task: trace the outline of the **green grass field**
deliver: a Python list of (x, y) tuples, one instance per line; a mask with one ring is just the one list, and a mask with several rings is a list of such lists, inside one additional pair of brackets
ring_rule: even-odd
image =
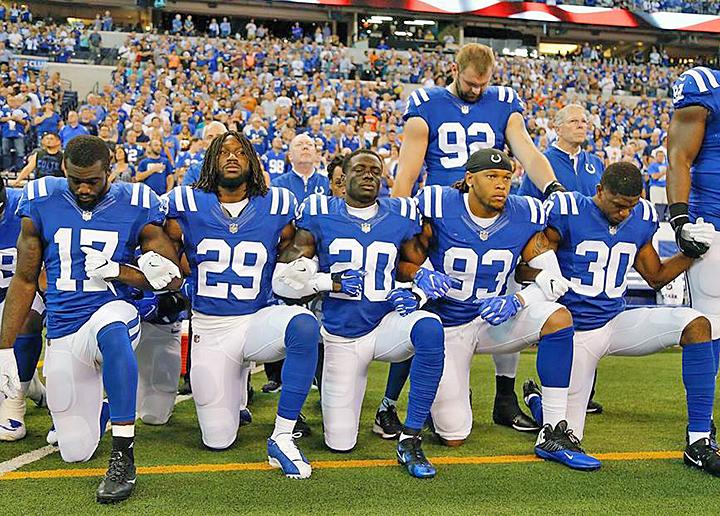
[[(343, 463), (316, 469), (308, 481), (288, 481), (277, 471), (241, 471), (140, 474), (133, 498), (116, 506), (97, 506), (93, 497), (101, 475), (59, 478), (0, 480), (0, 506), (5, 514), (133, 513), (170, 514), (372, 514), (579, 514), (584, 513), (685, 514), (720, 514), (720, 480), (685, 467), (679, 455), (684, 446), (685, 408), (680, 372), (680, 353), (671, 351), (645, 358), (609, 358), (601, 361), (597, 399), (605, 405), (605, 414), (589, 417), (584, 445), (592, 453), (663, 451), (678, 452), (678, 458), (655, 460), (606, 460), (600, 471), (589, 473), (574, 472), (558, 465), (540, 462), (512, 463), (504, 459), (498, 464), (445, 464), (438, 466), (438, 477), (424, 481), (411, 478), (397, 465), (342, 467)], [(210, 452), (202, 447), (192, 400), (179, 403), (169, 424), (164, 427), (137, 426), (136, 453), (137, 466), (160, 466), (265, 462), (265, 440), (271, 431), (277, 395), (257, 394), (251, 408), (255, 422), (241, 429), (237, 443), (228, 452)], [(447, 449), (428, 437), (424, 448), (429, 457), (484, 457), (532, 454), (533, 438), (492, 424), (490, 415), (494, 390), (491, 358), (476, 357), (473, 375), (475, 428), (464, 448)], [(371, 422), (384, 388), (388, 365), (376, 363), (371, 369), (358, 446), (352, 455), (335, 455), (323, 447), (317, 390), (312, 392), (304, 410), (315, 433), (299, 443), (311, 461), (340, 461), (394, 458), (394, 442), (384, 442), (371, 433)], [(50, 419), (43, 409), (30, 408), (26, 422), (30, 433), (23, 442), (0, 444), (0, 463), (43, 446)], [(17, 471), (105, 468), (111, 442), (106, 435), (94, 459), (85, 464), (65, 465), (56, 452)], [(534, 375), (534, 353), (523, 353), (519, 379)], [(262, 373), (252, 378), (257, 391), (264, 380)]]

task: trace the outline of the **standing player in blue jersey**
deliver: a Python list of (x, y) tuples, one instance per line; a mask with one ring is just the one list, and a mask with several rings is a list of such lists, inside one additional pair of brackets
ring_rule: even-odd
[[(425, 185), (451, 185), (464, 178), (466, 163), (469, 155), (482, 148), (494, 148), (502, 151), (507, 144), (536, 186), (547, 195), (563, 186), (555, 180), (552, 168), (545, 157), (536, 148), (526, 130), (523, 117), (524, 103), (511, 87), (489, 86), (495, 66), (493, 50), (481, 44), (467, 44), (460, 49), (452, 66), (453, 82), (447, 87), (421, 88), (410, 94), (404, 116), (405, 124), (403, 141), (400, 153), (399, 168), (393, 189), (393, 196), (409, 196), (424, 164), (427, 170)], [(494, 355), (496, 374), (496, 395), (493, 416), (495, 423), (509, 426), (519, 431), (536, 431), (539, 427), (520, 410), (514, 388), (519, 354)], [(392, 368), (384, 404), (391, 404), (398, 398), (407, 372)]]
[[(31, 306), (42, 265), (47, 273), (47, 348), (44, 370), (50, 395), (48, 401), (62, 458), (67, 462), (85, 461), (91, 458), (99, 442), (103, 386), (108, 396), (113, 439), (109, 469), (97, 492), (97, 500), (102, 503), (120, 501), (131, 495), (136, 479), (133, 449), (137, 383), (137, 365), (133, 349), (139, 337), (140, 323), (135, 307), (126, 301), (130, 286), (145, 290), (180, 287), (180, 275), (173, 246), (162, 230), (164, 212), (158, 199), (149, 188), (140, 184), (109, 184), (110, 156), (106, 144), (97, 137), (81, 136), (73, 139), (66, 147), (63, 164), (67, 179), (47, 177), (30, 182), (25, 188), (17, 212), (22, 218), (17, 267), (8, 291), (0, 336), (0, 349), (11, 348)], [(144, 253), (138, 261), (140, 269), (130, 265), (138, 244)]]
[[(421, 232), (421, 219), (412, 198), (378, 199), (384, 164), (374, 151), (359, 149), (350, 154), (343, 163), (346, 182), (345, 198), (312, 195), (302, 204), (293, 248), (281, 256), (281, 261), (293, 263), (284, 267), (279, 266), (273, 284), (277, 294), (299, 298), (319, 292), (327, 292), (323, 299), (323, 322), (324, 362), (321, 400), (325, 443), (333, 451), (348, 452), (356, 446), (362, 402), (365, 392), (369, 364), (373, 360), (393, 362), (406, 360), (414, 355), (407, 417), (397, 448), (397, 457), (413, 477), (426, 478), (435, 477), (436, 470), (425, 457), (421, 447), (421, 431), (428, 416), (442, 373), (444, 338), (442, 325), (438, 317), (425, 311), (418, 311), (419, 297), (408, 288), (396, 284), (396, 268), (405, 247), (412, 247), (415, 236)], [(298, 269), (307, 272), (297, 289), (282, 289), (282, 277)], [(319, 266), (309, 259), (318, 256)]]
[[(494, 149), (480, 149), (469, 157), (465, 179), (452, 187), (426, 186), (417, 197), (424, 220), (423, 233), (414, 252), (403, 266), (403, 278), (411, 278), (420, 287), (431, 272), (422, 266), (427, 258), (434, 269), (460, 281), (460, 285), (432, 294), (427, 309), (439, 315), (445, 328), (446, 347), (444, 371), (432, 410), (432, 418), (436, 432), (447, 446), (460, 446), (470, 434), (473, 421), (469, 388), (470, 371), (474, 353), (515, 353), (533, 344), (538, 344), (537, 371), (543, 383), (545, 399), (543, 410), (544, 423), (535, 446), (535, 453), (542, 458), (559, 462), (573, 469), (590, 470), (600, 468), (600, 462), (584, 453), (567, 428), (566, 414), (573, 350), (573, 321), (567, 309), (554, 301), (569, 287), (559, 272), (555, 253), (545, 244), (545, 213), (539, 199), (509, 195), (513, 166), (508, 155)], [(530, 266), (544, 270), (535, 282), (516, 293), (508, 292), (507, 285), (520, 258), (530, 261)]]
[[(720, 359), (720, 278), (717, 273), (717, 267), (720, 262), (720, 149), (720, 71), (701, 67), (695, 67), (683, 73), (673, 85), (673, 104), (675, 108), (668, 132), (668, 151), (667, 192), (671, 222), (678, 246), (685, 255), (695, 258), (702, 256), (688, 271), (687, 275), (691, 306), (704, 314), (711, 321), (715, 370), (716, 376)], [(688, 228), (700, 218), (713, 225), (716, 230), (712, 248), (694, 239)]]
[[(659, 289), (687, 270), (695, 260), (680, 253), (662, 262), (652, 244), (653, 236), (658, 228), (658, 217), (652, 204), (640, 197), (644, 189), (641, 171), (632, 163), (620, 162), (609, 165), (594, 197), (587, 197), (577, 193), (555, 193), (547, 201), (548, 226), (544, 232), (549, 247), (556, 250), (560, 270), (571, 283), (571, 289), (559, 300), (572, 314), (575, 329), (573, 361), (567, 412), (568, 425), (579, 440), (583, 439), (586, 409), (598, 361), (605, 356), (645, 356), (678, 344), (682, 346), (682, 376), (687, 398), (688, 428), (685, 462), (720, 477), (720, 458), (710, 435), (715, 386), (715, 372), (710, 321), (695, 309), (684, 307), (648, 307), (626, 310), (627, 275), (632, 266), (654, 289)], [(684, 231), (697, 243), (709, 246), (715, 233), (712, 225), (700, 221), (685, 224)], [(527, 403), (535, 406), (533, 413), (539, 417), (539, 391), (531, 381), (524, 385)], [(537, 254), (532, 252), (524, 259), (535, 259)], [(532, 279), (533, 274), (523, 274), (524, 279)]]
[[(36, 369), (42, 348), (42, 315), (44, 311), (44, 304), (39, 294), (36, 293), (29, 313), (11, 349), (0, 349), (0, 441), (18, 441), (26, 436), (24, 417), (26, 409), (25, 399), (26, 395), (44, 397), (44, 388), (37, 377)], [(15, 272), (17, 255), (16, 244), (21, 228), (21, 218), (15, 214), (23, 190), (13, 189), (6, 189), (4, 183), (0, 179), (0, 318), (2, 317), (9, 285)], [(36, 387), (39, 393), (30, 393), (31, 386)]]
[(193, 288), (191, 294), (193, 334), (191, 382), (203, 443), (211, 449), (220, 450), (230, 447), (237, 437), (241, 407), (245, 407), (247, 394), (245, 369), (248, 361), (271, 362), (286, 358), (282, 373), (283, 388), (280, 396), (274, 430), (267, 442), (267, 455), (271, 466), (282, 469), (288, 478), (308, 478), (312, 471), (310, 463), (293, 441), (293, 429), (312, 382), (316, 364), (319, 330), (317, 319), (303, 307), (279, 305), (272, 293), (271, 279), (278, 254), (293, 242), (296, 201), (291, 192), (282, 188), (268, 188), (256, 153), (250, 142), (242, 133), (230, 131), (216, 137), (208, 148), (200, 177), (193, 187), (177, 187), (168, 195), (169, 207), (166, 232), (188, 259)]

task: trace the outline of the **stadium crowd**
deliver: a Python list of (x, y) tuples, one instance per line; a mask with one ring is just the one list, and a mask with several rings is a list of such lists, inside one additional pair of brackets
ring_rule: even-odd
[[(0, 34), (0, 79), (2, 83), (2, 168), (16, 185), (33, 172), (52, 173), (56, 166), (43, 158), (60, 151), (74, 135), (97, 134), (111, 145), (120, 164), (119, 178), (132, 179), (147, 160), (163, 159), (174, 183), (181, 183), (187, 170), (203, 160), (203, 128), (215, 119), (250, 136), (271, 178), (290, 169), (286, 155), (293, 136), (305, 131), (317, 142), (317, 166), (321, 171), (335, 156), (363, 147), (377, 149), (387, 158), (386, 193), (392, 186), (403, 129), (402, 115), (410, 92), (416, 87), (445, 86), (453, 57), (439, 48), (433, 52), (370, 49), (364, 54), (352, 51), (336, 41), (327, 27), (318, 26), (315, 34), (296, 33), (288, 39), (275, 37), (252, 20), (241, 30), (243, 38), (229, 37), (225, 18), (218, 26), (217, 37), (185, 38), (189, 25), (179, 17), (177, 34), (132, 33), (118, 51), (118, 62), (110, 83), (80, 101), (76, 109), (61, 109), (62, 89), (60, 78), (32, 68), (28, 61), (14, 59), (16, 53), (25, 53), (13, 35), (34, 29), (60, 44), (79, 35), (63, 37), (63, 26), (47, 25), (33, 28), (26, 22), (9, 23)], [(572, 56), (535, 59), (501, 55), (493, 82), (513, 87), (525, 101), (527, 128), (540, 150), (547, 150), (557, 138), (552, 122), (558, 109), (572, 101), (585, 104), (591, 128), (586, 148), (608, 163), (630, 158), (645, 170), (650, 185), (662, 183), (665, 166), (665, 140), (671, 107), (669, 87), (682, 69), (671, 64), (667, 54), (653, 47), (647, 52), (646, 61), (606, 59), (587, 43)], [(110, 13), (97, 16), (89, 34), (114, 27)], [(27, 46), (29, 37), (22, 35), (21, 44)], [(42, 135), (52, 132), (47, 145)], [(518, 166), (517, 183), (524, 172)]]

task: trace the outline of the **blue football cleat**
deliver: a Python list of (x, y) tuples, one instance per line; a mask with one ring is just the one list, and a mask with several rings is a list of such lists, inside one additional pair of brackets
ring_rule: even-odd
[(398, 462), (406, 468), (410, 475), (416, 478), (433, 478), (436, 474), (436, 469), (426, 457), (422, 449), (420, 435), (415, 437), (407, 438), (400, 441), (397, 446), (397, 456)]
[(572, 469), (587, 471), (598, 470), (601, 466), (601, 462), (595, 458), (586, 454), (582, 449), (578, 440), (573, 434), (572, 430), (567, 428), (567, 422), (563, 420), (558, 423), (554, 430), (550, 424), (544, 425), (540, 433), (539, 438), (534, 450), (536, 455), (543, 459), (561, 463)]
[(281, 468), (286, 477), (293, 479), (300, 479), (309, 478), (312, 472), (311, 466), (308, 460), (304, 455), (297, 447), (291, 434), (281, 434), (275, 439), (269, 438), (267, 442), (267, 453), (270, 466), (274, 468)]

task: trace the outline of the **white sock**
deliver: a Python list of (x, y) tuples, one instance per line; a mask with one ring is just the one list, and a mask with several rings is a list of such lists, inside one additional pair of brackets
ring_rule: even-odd
[(282, 434), (288, 434), (292, 435), (296, 422), (296, 420), (287, 419), (277, 415), (275, 422), (275, 426), (271, 438), (274, 440), (278, 436)]
[[(417, 436), (413, 435), (409, 435), (402, 432), (399, 438), (399, 441), (404, 441), (402, 440), (413, 438)], [(419, 437), (418, 435), (417, 437)]]
[(688, 434), (688, 440), (691, 445), (701, 439), (710, 438), (710, 432), (695, 432), (689, 431)]
[(550, 424), (553, 428), (562, 420), (566, 419), (568, 393), (569, 387), (558, 388), (560, 387), (548, 387), (542, 386), (542, 398), (543, 424)]
[(112, 436), (116, 437), (131, 438), (135, 436), (135, 424), (127, 425), (118, 425), (112, 424)]
[(32, 380), (24, 382), (20, 382), (20, 385), (22, 393), (26, 395), (27, 394)]

